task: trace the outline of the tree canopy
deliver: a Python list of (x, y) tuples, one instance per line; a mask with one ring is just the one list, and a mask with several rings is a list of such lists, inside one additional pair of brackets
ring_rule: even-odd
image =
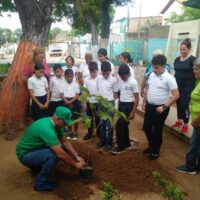
[(170, 17), (165, 19), (167, 23), (174, 23), (188, 21), (193, 20), (200, 19), (200, 9), (198, 9), (187, 7), (184, 6), (182, 9), (182, 14), (179, 15), (175, 12), (171, 13)]

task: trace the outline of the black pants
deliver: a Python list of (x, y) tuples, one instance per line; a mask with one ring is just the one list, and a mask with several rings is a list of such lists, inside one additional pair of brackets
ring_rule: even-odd
[(62, 100), (58, 101), (50, 101), (49, 106), (49, 115), (52, 116), (53, 116), (57, 107), (62, 106), (63, 106)]
[[(116, 127), (116, 132), (117, 144), (119, 149), (122, 150), (130, 146), (129, 131), (129, 126), (128, 128), (129, 122), (123, 119), (124, 118), (120, 118), (117, 120)], [(119, 102), (119, 111), (122, 112), (128, 117), (132, 110), (134, 105), (134, 102)]]
[[(34, 121), (35, 121), (42, 118), (50, 116), (49, 115), (48, 109), (40, 109), (38, 105), (33, 101), (32, 100), (31, 111), (31, 115)], [(45, 104), (45, 103), (47, 99), (47, 95), (43, 95), (45, 96), (36, 96), (36, 97), (41, 104)]]
[(184, 123), (188, 123), (189, 121), (190, 114), (189, 111), (189, 103), (191, 98), (190, 97), (191, 93), (194, 88), (194, 86), (193, 85), (189, 85), (185, 86), (180, 84), (178, 84), (179, 94), (180, 92), (180, 97), (177, 101), (176, 103), (177, 105), (177, 118), (179, 119), (183, 119)]
[(94, 121), (97, 128), (96, 132), (97, 136), (100, 136), (100, 128), (99, 124), (100, 122), (99, 118), (97, 114), (98, 110), (98, 105), (97, 103), (92, 105), (95, 107), (93, 108), (92, 109), (89, 103), (87, 105), (87, 115), (91, 117), (92, 118), (91, 125), (92, 126), (88, 129), (88, 133), (91, 137), (94, 131)]
[(166, 109), (163, 113), (159, 114), (155, 109), (161, 105), (152, 105), (147, 103), (145, 110), (144, 125), (144, 131), (146, 135), (147, 139), (149, 143), (149, 146), (154, 154), (159, 154), (162, 143), (162, 134), (164, 123), (168, 115), (169, 111), (169, 109)]

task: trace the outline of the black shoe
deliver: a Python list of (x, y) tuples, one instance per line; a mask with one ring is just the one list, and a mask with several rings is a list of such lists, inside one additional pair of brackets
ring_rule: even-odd
[(181, 173), (193, 175), (197, 173), (196, 172), (195, 170), (190, 170), (187, 166), (183, 165), (184, 166), (180, 166), (176, 167), (176, 171), (180, 172)]
[(97, 142), (96, 147), (97, 149), (101, 148), (105, 146), (105, 143), (101, 142), (103, 141), (98, 141), (100, 142)]
[(66, 139), (68, 139), (68, 140), (72, 139), (72, 132), (66, 132), (65, 135)]
[(148, 155), (148, 157), (150, 160), (154, 160), (158, 159), (159, 155), (160, 154), (156, 154), (150, 153), (152, 154)]
[(123, 151), (124, 150), (122, 150), (118, 147), (114, 148), (111, 152), (112, 154), (117, 155), (121, 154)]
[(106, 144), (103, 148), (104, 151), (110, 151), (112, 149), (112, 145), (108, 144)]
[(149, 155), (151, 154), (151, 148), (150, 147), (146, 148), (144, 151), (143, 149), (143, 154), (148, 156)]
[(92, 134), (88, 133), (83, 137), (83, 140), (89, 140), (92, 136)]

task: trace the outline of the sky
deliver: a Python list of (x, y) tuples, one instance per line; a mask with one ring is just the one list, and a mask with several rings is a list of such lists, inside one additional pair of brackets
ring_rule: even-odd
[[(140, 6), (141, 8), (141, 17), (146, 16), (154, 16), (161, 15), (160, 13), (161, 11), (168, 2), (170, 0), (135, 0), (136, 3), (132, 6), (128, 5), (129, 9), (130, 17), (139, 17), (140, 13)], [(19, 17), (17, 13), (12, 14), (8, 13), (4, 13), (2, 18), (1, 16), (0, 19), (0, 27), (3, 28), (8, 28), (12, 30), (14, 30), (18, 28), (21, 28)], [(114, 21), (120, 19), (124, 17), (127, 17), (127, 6), (123, 7), (117, 7), (116, 10), (115, 14)], [(181, 4), (174, 2), (173, 4), (163, 16), (163, 18), (165, 18), (169, 16), (171, 12), (181, 13)], [(68, 30), (70, 29), (70, 25), (68, 25), (66, 20), (64, 18), (61, 22), (52, 24), (51, 28), (58, 27), (62, 29), (63, 30)]]

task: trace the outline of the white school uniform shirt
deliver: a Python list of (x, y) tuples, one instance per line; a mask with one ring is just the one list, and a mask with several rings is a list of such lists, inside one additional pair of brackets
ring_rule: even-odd
[(111, 74), (106, 80), (102, 75), (100, 75), (98, 81), (97, 80), (97, 85), (99, 93), (99, 95), (104, 97), (105, 98), (109, 101), (113, 101), (114, 100), (114, 96), (113, 94), (114, 92), (118, 92), (118, 88), (117, 81)]
[(82, 63), (79, 68), (78, 71), (79, 72), (82, 74), (82, 79), (85, 80), (85, 78), (89, 77), (90, 76), (89, 67), (88, 69), (88, 64), (86, 63)]
[[(84, 83), (84, 85), (83, 86), (87, 88), (89, 90), (90, 94), (97, 95), (98, 97), (99, 93), (97, 84), (99, 77), (98, 75), (95, 79), (89, 76), (90, 77), (85, 78)], [(97, 103), (97, 101), (95, 97), (88, 97), (89, 102), (93, 103)]]
[[(109, 62), (111, 61), (105, 60), (111, 64), (111, 75), (114, 75), (115, 73), (115, 68), (113, 64), (114, 63)], [(101, 64), (102, 64), (98, 59), (97, 65), (98, 63), (99, 75), (103, 74), (101, 72)]]
[(123, 102), (134, 102), (135, 100), (134, 98), (134, 94), (139, 92), (138, 82), (131, 76), (130, 76), (127, 81), (125, 81), (121, 80), (121, 83), (119, 87), (120, 95), (120, 101)]
[(55, 76), (53, 76), (50, 80), (50, 88), (51, 96), (50, 101), (60, 101), (62, 100), (60, 96), (60, 88), (64, 80), (64, 77), (63, 76), (59, 78), (58, 78)]
[(60, 88), (60, 93), (63, 93), (65, 98), (71, 98), (76, 97), (74, 96), (78, 93), (80, 93), (80, 89), (78, 83), (74, 81), (71, 82), (73, 83), (68, 83), (65, 79), (62, 83), (61, 87)]
[(156, 105), (160, 105), (164, 104), (168, 101), (170, 93), (170, 91), (178, 88), (175, 78), (166, 70), (162, 73), (163, 74), (157, 75), (153, 72), (149, 75), (149, 77), (147, 81), (147, 102), (150, 104)]
[(74, 65), (73, 64), (72, 68), (70, 68), (67, 66), (63, 66), (62, 69), (64, 72), (65, 74), (65, 70), (68, 69), (72, 69), (73, 73), (74, 73), (74, 77), (73, 81), (76, 81), (77, 71), (78, 73), (78, 68)]
[(48, 83), (46, 77), (42, 76), (41, 78), (37, 78), (35, 75), (35, 73), (32, 77), (28, 78), (28, 88), (29, 90), (33, 90), (34, 97), (35, 96), (43, 96), (47, 94), (46, 89), (48, 89)]

